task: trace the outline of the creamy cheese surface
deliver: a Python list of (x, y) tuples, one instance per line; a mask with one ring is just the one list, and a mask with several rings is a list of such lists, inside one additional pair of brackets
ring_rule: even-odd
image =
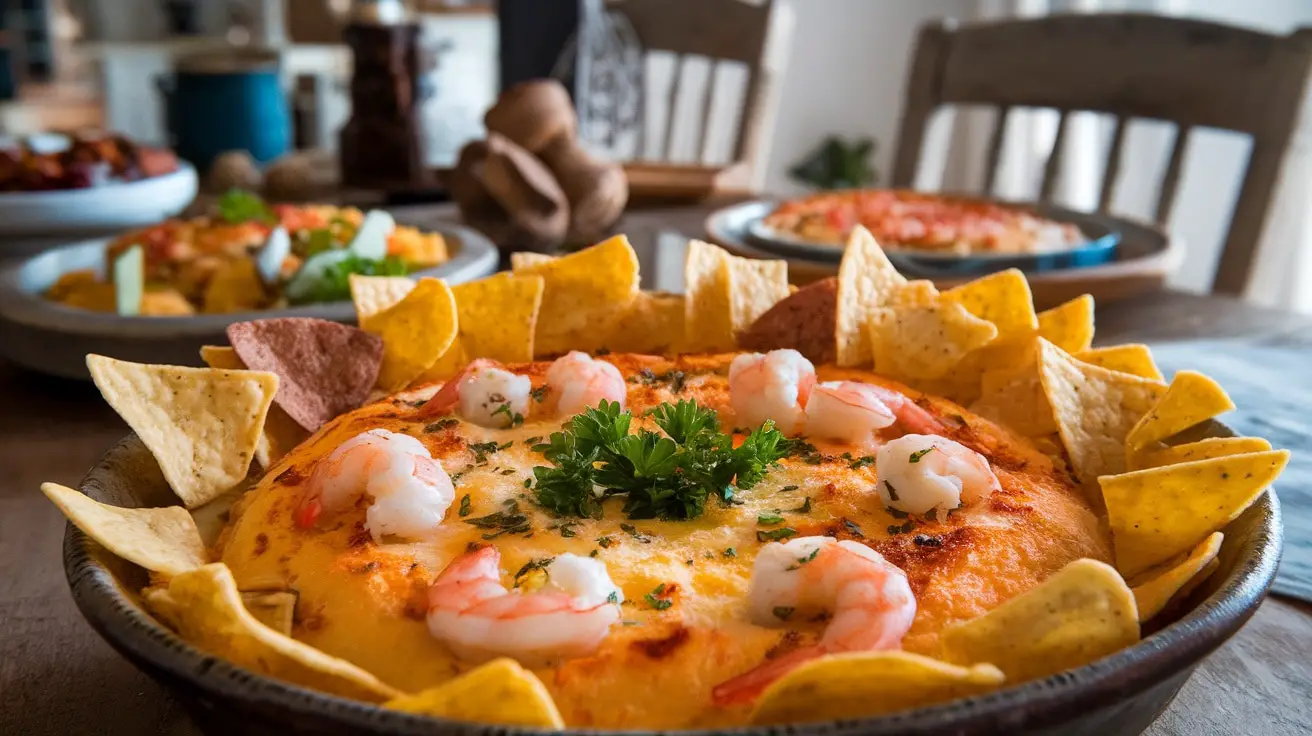
[[(529, 482), (533, 467), (548, 464), (531, 446), (559, 429), (564, 417), (543, 416), (534, 403), (523, 426), (501, 430), (419, 416), (417, 406), (439, 387), (431, 386), (376, 403), (335, 420), (276, 465), (237, 505), (219, 548), (242, 590), (294, 590), (298, 595), (293, 636), (363, 667), (395, 687), (414, 691), (440, 683), (473, 666), (457, 659), (426, 629), (427, 588), (446, 565), (473, 545), (494, 544), (501, 553), (506, 586), (525, 564), (568, 552), (600, 559), (623, 594), (620, 623), (612, 627), (596, 654), (535, 670), (551, 692), (569, 726), (606, 728), (669, 728), (741, 724), (747, 708), (719, 708), (711, 703), (711, 688), (762, 663), (768, 656), (816, 641), (824, 621), (780, 622), (780, 629), (757, 626), (749, 620), (747, 592), (753, 560), (770, 535), (789, 528), (799, 536), (824, 535), (866, 543), (907, 573), (919, 610), (903, 648), (933, 657), (943, 626), (975, 617), (1034, 586), (1075, 558), (1111, 559), (1108, 537), (1076, 486), (1050, 459), (1006, 431), (943, 400), (927, 399), (924, 405), (954, 425), (951, 438), (987, 457), (1003, 488), (981, 503), (931, 520), (891, 512), (881, 503), (873, 458), (830, 452), (785, 460), (732, 505), (709, 499), (704, 516), (688, 521), (630, 520), (610, 501), (601, 520), (555, 517), (535, 505)], [(420, 542), (376, 542), (363, 526), (365, 502), (306, 531), (292, 520), (314, 465), (343, 442), (374, 427), (408, 434), (420, 440), (454, 479), (456, 499), (433, 538)], [(608, 356), (628, 379), (628, 406), (636, 416), (664, 401), (690, 398), (719, 411), (725, 430), (733, 426), (726, 374), (732, 356), (687, 357), (671, 360), (640, 356)], [(864, 372), (821, 368), (820, 380), (860, 380), (900, 387)], [(509, 367), (541, 386), (546, 362)], [(497, 521), (497, 514), (525, 516), (513, 529)]]

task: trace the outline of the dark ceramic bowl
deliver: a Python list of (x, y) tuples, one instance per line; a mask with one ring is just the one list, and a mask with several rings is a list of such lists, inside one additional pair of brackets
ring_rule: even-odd
[[(938, 734), (1045, 734), (1073, 736), (1139, 733), (1163, 711), (1201, 660), (1231, 637), (1256, 611), (1274, 577), (1281, 550), (1280, 510), (1276, 496), (1269, 492), (1227, 528), (1219, 569), (1181, 606), (1185, 612), (1168, 624), (1146, 629), (1144, 641), (1089, 665), (984, 695), (884, 717), (780, 727), (731, 729), (727, 732), (757, 735), (832, 736)], [(172, 689), (207, 734), (432, 734), (480, 736), (547, 732), (418, 717), (328, 695), (255, 675), (187, 645), (146, 613), (135, 594), (147, 583), (144, 571), (115, 557), (70, 524), (65, 538), (64, 563), (73, 597), (85, 617), (104, 638), (135, 665)], [(82, 490), (96, 500), (122, 506), (155, 506), (176, 503), (149, 451), (131, 435), (106, 454), (82, 482)]]

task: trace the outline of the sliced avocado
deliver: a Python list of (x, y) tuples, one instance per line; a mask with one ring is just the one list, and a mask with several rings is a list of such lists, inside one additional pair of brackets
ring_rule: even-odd
[(115, 298), (116, 312), (122, 316), (138, 316), (141, 312), (144, 290), (144, 251), (140, 245), (133, 245), (115, 259), (112, 266), (112, 278), (115, 289)]

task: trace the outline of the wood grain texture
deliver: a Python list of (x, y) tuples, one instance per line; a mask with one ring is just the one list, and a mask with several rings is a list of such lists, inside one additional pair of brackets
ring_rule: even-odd
[[(88, 384), (38, 377), (0, 362), (0, 528), (0, 688), (6, 703), (0, 710), (0, 734), (55, 736), (98, 734), (144, 736), (188, 736), (199, 732), (165, 689), (130, 667), (87, 626), (73, 605), (62, 571), (61, 552), (64, 524), (56, 509), (39, 493), (38, 484), (46, 479), (75, 486), (85, 470), (128, 430)], [(1259, 733), (1281, 736), (1303, 734), (1312, 717), (1312, 607), (1270, 598), (1238, 635), (1203, 663), (1179, 696), (1147, 733), (1156, 736)], [(1099, 343), (1227, 336), (1312, 346), (1312, 319), (1249, 306), (1230, 299), (1163, 292), (1098, 309)], [(674, 217), (631, 212), (625, 223), (649, 277), (661, 270), (654, 242)], [(687, 210), (685, 235), (696, 236), (707, 209)], [(436, 209), (433, 219), (451, 218), (450, 208)]]
[[(1195, 127), (1221, 128), (1252, 135), (1253, 152), (1229, 228), (1213, 287), (1219, 293), (1238, 294), (1246, 288), (1285, 155), (1289, 148), (1312, 74), (1312, 28), (1282, 36), (1202, 21), (1155, 14), (1067, 14), (965, 25), (935, 22), (922, 27), (907, 86), (892, 183), (904, 187), (913, 183), (925, 129), (933, 113), (943, 105), (1056, 108), (1065, 116), (1071, 111), (1099, 111), (1119, 116), (1114, 155), (1118, 159), (1120, 136), (1129, 117), (1176, 122), (1181, 131), (1162, 184), (1157, 209), (1159, 223), (1169, 218), (1178, 185), (1187, 131)], [(1057, 145), (1045, 166), (1040, 199), (1045, 201), (1051, 193), (1062, 146)], [(1104, 181), (1099, 209), (1106, 209), (1114, 185)], [(1109, 164), (1106, 176), (1114, 177), (1120, 166)]]

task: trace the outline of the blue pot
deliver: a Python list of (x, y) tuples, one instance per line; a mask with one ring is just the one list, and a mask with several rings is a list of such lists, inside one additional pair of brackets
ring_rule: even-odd
[(172, 145), (180, 157), (192, 162), (200, 171), (206, 170), (217, 155), (230, 150), (246, 150), (257, 162), (268, 162), (288, 152), (291, 145), (291, 126), (288, 100), (280, 85), (277, 55), (264, 52), (239, 52), (233, 51), (190, 56), (179, 60), (172, 78), (160, 82)]

